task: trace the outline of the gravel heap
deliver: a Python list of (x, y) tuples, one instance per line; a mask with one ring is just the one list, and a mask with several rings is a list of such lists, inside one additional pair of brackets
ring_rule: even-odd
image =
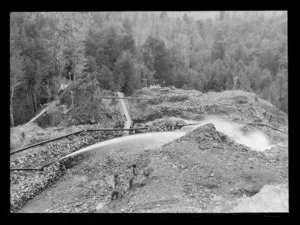
[[(95, 132), (84, 132), (77, 134), (58, 140), (55, 142), (51, 142), (44, 145), (38, 146), (23, 152), (18, 153), (11, 156), (11, 168), (38, 168), (48, 163), (56, 160), (66, 155), (85, 147), (99, 142), (105, 140), (120, 136), (119, 132), (102, 132), (99, 131)], [(66, 169), (75, 165), (78, 161), (82, 160), (82, 155), (63, 160), (46, 167), (42, 171), (28, 170), (20, 170), (22, 171), (12, 170), (10, 173), (11, 186), (10, 190), (11, 198), (11, 211), (15, 211), (21, 207), (30, 199), (39, 193), (64, 174)]]

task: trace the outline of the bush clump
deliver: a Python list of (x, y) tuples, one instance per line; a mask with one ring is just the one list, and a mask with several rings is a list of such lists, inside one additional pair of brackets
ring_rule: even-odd
[(77, 107), (70, 112), (72, 116), (73, 121), (73, 125), (86, 124), (94, 124), (102, 121), (103, 120), (103, 116), (107, 115), (106, 114), (103, 107), (100, 106), (100, 105), (87, 102), (86, 104), (82, 105), (79, 107)]
[(51, 126), (52, 126), (52, 115), (48, 113), (45, 113), (45, 114), (37, 119), (36, 122), (39, 127), (45, 128)]
[(185, 101), (190, 97), (187, 95), (171, 95), (173, 96), (169, 96), (166, 100), (166, 101), (171, 102), (181, 102)]
[(73, 102), (74, 100), (74, 107), (68, 113), (68, 118), (67, 125), (92, 124), (101, 123), (105, 119), (112, 119), (111, 113), (106, 110), (104, 105), (101, 101), (101, 96), (108, 96), (112, 95), (112, 91), (106, 91), (104, 90), (100, 91), (99, 83), (97, 79), (93, 78), (92, 75), (84, 78), (80, 79), (69, 85), (63, 93), (60, 98), (60, 103), (66, 105), (67, 108), (70, 108), (72, 104), (71, 91), (74, 93)]
[(152, 105), (156, 105), (162, 103), (163, 101), (163, 99), (161, 98), (155, 98), (157, 99), (152, 99), (147, 102)]
[(248, 98), (245, 96), (235, 96), (237, 97), (233, 97), (233, 100), (238, 104), (244, 104), (248, 103)]

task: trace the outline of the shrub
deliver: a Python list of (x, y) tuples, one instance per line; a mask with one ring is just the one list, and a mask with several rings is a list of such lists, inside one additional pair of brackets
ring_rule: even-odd
[(70, 87), (67, 87), (67, 88), (62, 94), (60, 97), (60, 103), (68, 106), (69, 107), (71, 106), (72, 102), (70, 90)]
[(163, 100), (160, 98), (156, 98), (158, 99), (153, 99), (148, 101), (149, 104), (154, 105), (160, 104)]
[(39, 126), (43, 128), (44, 128), (48, 127), (52, 125), (52, 118), (51, 114), (45, 113), (47, 114), (45, 114), (37, 119), (36, 122), (38, 125)]
[(169, 97), (168, 96), (167, 101), (172, 102), (180, 102), (185, 101), (190, 97), (186, 95), (174, 95)]
[(237, 97), (233, 97), (234, 101), (238, 104), (244, 104), (248, 103), (248, 98), (245, 96), (235, 96)]

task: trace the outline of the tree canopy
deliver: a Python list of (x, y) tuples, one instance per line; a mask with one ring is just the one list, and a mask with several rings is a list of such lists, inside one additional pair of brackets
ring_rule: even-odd
[(172, 12), (15, 12), (10, 14), (10, 82), (11, 118), (12, 126), (26, 122), (42, 107), (41, 105), (54, 99), (60, 84), (84, 78), (91, 74), (98, 80), (101, 88), (122, 91), (128, 96), (135, 90), (144, 86), (143, 80), (147, 79), (149, 84), (173, 85), (179, 88), (195, 89), (203, 92), (229, 90), (233, 88), (233, 78), (238, 77), (237, 88), (256, 93), (261, 97), (270, 101), (282, 110), (287, 112), (287, 76), (288, 72), (287, 61), (287, 13), (276, 14), (266, 17), (263, 12), (229, 12), (222, 11), (215, 19), (195, 19), (186, 13), (179, 17), (172, 16)]

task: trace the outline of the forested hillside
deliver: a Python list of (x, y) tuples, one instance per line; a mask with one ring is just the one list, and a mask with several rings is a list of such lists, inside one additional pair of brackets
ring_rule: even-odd
[(96, 78), (99, 82), (101, 88), (110, 90), (123, 92), (127, 95), (131, 95), (134, 90), (143, 88), (146, 78), (148, 85), (158, 83), (163, 86), (173, 85), (183, 89), (195, 89), (202, 92), (229, 90), (233, 88), (233, 78), (238, 76), (237, 89), (253, 92), (269, 101), (283, 111), (287, 112), (288, 108), (287, 101), (288, 96), (287, 83), (287, 14), (283, 12), (265, 16), (264, 12), (227, 13), (222, 11), (214, 19), (195, 19), (185, 14), (181, 17), (170, 16), (168, 12), (26, 12), (10, 13), (10, 101), (11, 125), (15, 126), (27, 122), (43, 107), (42, 105), (55, 99), (60, 85), (84, 78)]

